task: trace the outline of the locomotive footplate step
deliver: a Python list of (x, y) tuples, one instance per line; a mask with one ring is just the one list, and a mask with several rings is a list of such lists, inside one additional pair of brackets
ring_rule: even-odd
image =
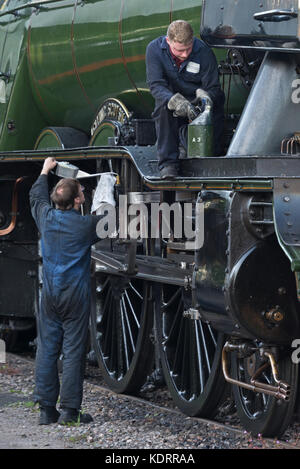
[(156, 146), (139, 147), (135, 146), (128, 146), (130, 147), (125, 147), (134, 163), (141, 176), (150, 179), (160, 179), (158, 164), (157, 154), (157, 150)]
[[(283, 158), (281, 154), (271, 156), (253, 156), (233, 157), (229, 156), (219, 157), (210, 157), (188, 158), (178, 160), (179, 162), (179, 173), (178, 180), (182, 179), (215, 179), (254, 178), (292, 177), (296, 174), (300, 174), (300, 155), (287, 156)], [(156, 147), (150, 146), (148, 147), (125, 147), (141, 175), (148, 180), (160, 180)]]

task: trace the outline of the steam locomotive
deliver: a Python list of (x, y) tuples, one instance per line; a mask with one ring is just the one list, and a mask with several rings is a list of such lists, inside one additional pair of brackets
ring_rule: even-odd
[[(240, 419), (247, 430), (267, 436), (282, 436), (297, 410), (298, 378), (298, 356), (295, 347), (300, 336), (300, 228), (297, 205), (300, 189), (300, 123), (299, 104), (300, 74), (298, 1), (294, 0), (202, 0), (154, 0), (150, 2), (138, 0), (1, 0), (0, 5), (0, 171), (0, 334), (9, 349), (35, 336), (35, 319), (42, 282), (39, 236), (30, 213), (28, 193), (47, 155), (68, 163), (93, 176), (83, 179), (88, 199), (92, 197), (101, 173), (113, 173), (116, 177), (114, 196), (118, 213), (122, 212), (127, 224), (134, 217), (128, 206), (150, 209), (153, 204), (177, 205), (179, 212), (170, 218), (169, 233), (163, 233), (162, 224), (155, 221), (158, 237), (109, 236), (96, 244), (92, 252), (92, 287), (93, 295), (90, 332), (92, 345), (107, 383), (116, 392), (138, 393), (156, 359), (160, 362), (166, 383), (177, 406), (187, 415), (212, 417), (228, 393), (232, 392)], [(146, 84), (145, 49), (150, 40), (165, 33), (169, 22), (183, 18), (191, 23), (195, 32), (213, 48), (218, 60), (221, 83), (226, 96), (225, 107), (224, 157), (211, 156), (209, 119), (196, 118), (188, 127), (188, 154), (180, 163), (180, 177), (170, 181), (160, 179), (157, 163), (154, 126), (151, 117), (153, 101)], [(195, 227), (199, 206), (202, 211), (203, 244), (193, 243), (185, 233), (177, 235), (174, 229), (176, 219), (189, 217)], [(186, 203), (191, 209), (188, 215), (183, 211)], [(151, 222), (149, 218), (145, 223), (151, 233)], [(57, 182), (57, 176), (51, 175), (51, 184)]]

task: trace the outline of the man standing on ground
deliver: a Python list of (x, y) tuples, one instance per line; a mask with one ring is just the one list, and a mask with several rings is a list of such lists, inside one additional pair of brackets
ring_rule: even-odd
[[(32, 214), (41, 236), (43, 263), (43, 285), (39, 312), (37, 317), (38, 343), (36, 359), (36, 383), (34, 398), (40, 405), (40, 424), (60, 423), (65, 424), (77, 422), (88, 423), (93, 420), (90, 415), (80, 413), (82, 399), (85, 359), (90, 309), (90, 275), (91, 245), (97, 241), (96, 226), (101, 216), (82, 216), (79, 210), (85, 199), (82, 187), (77, 180), (69, 178), (60, 180), (51, 193), (51, 198), (55, 205), (55, 209), (50, 205), (48, 187), (48, 174), (58, 163), (50, 156), (45, 161), (40, 175), (30, 190), (30, 202)], [(59, 384), (57, 360), (61, 352), (63, 353), (63, 367), (61, 389)], [(60, 393), (61, 414), (57, 411), (56, 404)]]
[(147, 47), (146, 54), (147, 81), (155, 101), (155, 107), (153, 115), (155, 122), (157, 137), (157, 146), (160, 172), (163, 179), (176, 177), (178, 172), (179, 132), (180, 127), (193, 120), (195, 116), (191, 102), (208, 96), (213, 102), (213, 116), (215, 151), (216, 156), (221, 154), (222, 149), (220, 144), (223, 130), (224, 106), (224, 94), (220, 87), (217, 62), (213, 52), (204, 42), (193, 35), (193, 30), (190, 24), (182, 20), (178, 20), (171, 23), (168, 28), (167, 36), (162, 36), (152, 41)]

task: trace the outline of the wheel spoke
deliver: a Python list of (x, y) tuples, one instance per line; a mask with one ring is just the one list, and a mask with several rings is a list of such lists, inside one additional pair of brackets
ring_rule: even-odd
[(178, 387), (179, 391), (184, 395), (186, 395), (186, 391), (187, 385), (186, 380), (190, 373), (186, 373), (185, 366), (187, 360), (188, 360), (187, 367), (188, 368), (190, 367), (189, 352), (189, 339), (188, 328), (183, 320), (181, 319), (180, 333), (182, 331), (184, 332), (181, 335), (183, 340), (183, 344), (181, 341), (177, 341), (177, 348), (176, 353), (178, 350), (178, 371), (180, 387)]
[[(174, 319), (172, 321), (172, 325), (169, 332), (168, 330), (166, 333), (164, 343), (168, 341), (172, 341), (175, 333), (175, 341), (177, 334), (178, 324), (181, 323), (182, 311), (182, 302), (179, 302), (176, 310)], [(166, 312), (164, 316), (165, 318), (169, 317), (172, 313), (170, 312)]]
[[(114, 316), (110, 314), (112, 307), (112, 305), (110, 301), (110, 305), (108, 310), (106, 326), (103, 329), (105, 335), (104, 342), (104, 348), (103, 346), (104, 353), (107, 353), (108, 348), (109, 344), (112, 344), (111, 335), (113, 330), (114, 330), (113, 326), (113, 322)], [(107, 293), (107, 298), (111, 298), (111, 293)], [(105, 313), (106, 309), (104, 309), (104, 315), (105, 317)]]
[(120, 310), (122, 330), (123, 344), (122, 342), (123, 348), (122, 346), (123, 350), (126, 364), (126, 370), (130, 369), (129, 368), (129, 363), (128, 350), (127, 341), (125, 324), (124, 319), (124, 314), (122, 306), (122, 299), (120, 299)]
[(113, 335), (115, 330), (115, 315), (113, 312), (112, 305), (113, 301), (111, 301), (110, 306), (108, 312), (110, 318), (111, 316), (111, 328), (107, 327), (106, 335), (107, 339), (107, 347), (104, 351), (104, 353), (106, 349), (107, 351), (108, 352), (106, 356), (107, 366), (109, 371), (115, 370), (115, 365), (117, 362), (117, 357), (115, 353), (115, 348), (113, 339)]
[(177, 298), (180, 294), (180, 290), (177, 290), (175, 293), (167, 302), (163, 302), (162, 308), (162, 312), (164, 312), (164, 310), (168, 309), (170, 306)]
[(105, 283), (101, 283), (103, 284), (98, 285), (97, 290), (99, 292), (103, 292), (108, 284), (109, 280), (109, 278), (107, 277), (104, 282)]
[(204, 389), (204, 383), (205, 383), (204, 379), (204, 375), (202, 363), (202, 357), (201, 348), (198, 330), (197, 324), (195, 324), (196, 340), (197, 349), (198, 367), (199, 371), (200, 387), (200, 392), (202, 393)]
[(143, 301), (143, 297), (132, 284), (133, 283), (129, 282), (129, 285), (134, 292), (135, 292), (140, 299), (141, 300)]
[(135, 346), (134, 342), (131, 328), (127, 312), (125, 303), (124, 296), (122, 296), (122, 302), (123, 310), (125, 317), (128, 331), (132, 348), (133, 354), (135, 351)]
[(107, 305), (109, 301), (111, 305), (111, 293), (112, 291), (111, 286), (110, 286), (106, 295), (106, 297), (103, 305), (102, 312), (102, 316), (105, 316), (105, 313), (107, 309)]
[(215, 338), (215, 335), (210, 325), (208, 323), (207, 327), (210, 333), (210, 335), (212, 339), (213, 343), (216, 349), (217, 345), (217, 342)]
[(206, 361), (207, 365), (208, 373), (210, 373), (211, 369), (208, 352), (207, 347), (206, 339), (205, 338), (203, 329), (203, 325), (201, 321), (197, 322), (199, 323), (201, 334), (202, 342), (204, 350)]
[[(182, 342), (177, 340), (175, 349), (174, 358), (172, 359), (171, 366), (172, 364), (171, 369), (174, 375), (177, 376), (180, 369), (180, 362), (182, 358), (182, 353), (180, 353), (182, 349)], [(181, 320), (180, 322), (180, 326), (179, 333), (182, 338), (182, 336), (183, 324)]]
[(140, 324), (137, 318), (133, 307), (128, 294), (126, 290), (125, 291), (125, 295), (130, 307), (131, 311), (136, 323), (138, 328), (140, 328)]

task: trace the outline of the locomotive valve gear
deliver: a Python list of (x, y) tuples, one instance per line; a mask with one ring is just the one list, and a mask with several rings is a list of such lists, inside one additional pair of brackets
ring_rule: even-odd
[(174, 111), (173, 113), (174, 117), (187, 117), (190, 121), (194, 120), (197, 116), (198, 114), (194, 106), (185, 98), (179, 93), (175, 93), (168, 102), (167, 106), (169, 110)]

